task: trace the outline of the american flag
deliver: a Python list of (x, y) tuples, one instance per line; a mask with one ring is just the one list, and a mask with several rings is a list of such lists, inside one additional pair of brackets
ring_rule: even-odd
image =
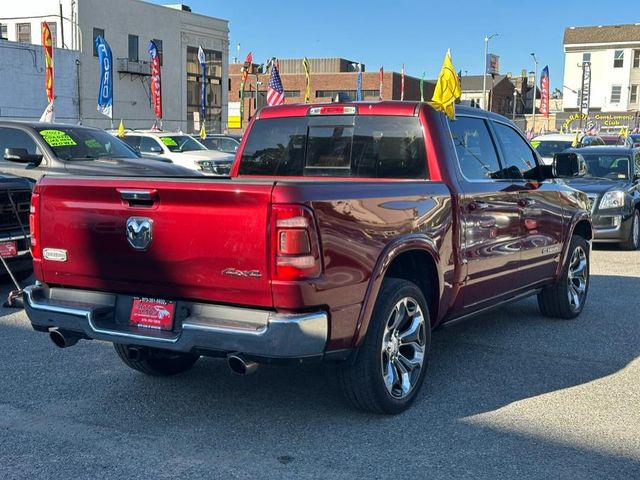
[(267, 97), (267, 102), (269, 106), (280, 105), (284, 104), (285, 99), (283, 86), (279, 74), (277, 64), (274, 62), (272, 65), (269, 83), (268, 82)]

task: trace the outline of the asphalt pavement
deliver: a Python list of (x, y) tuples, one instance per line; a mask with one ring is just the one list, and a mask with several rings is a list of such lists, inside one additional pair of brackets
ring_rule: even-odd
[(83, 340), (74, 347), (60, 350), (43, 334), (32, 331), (23, 310), (0, 309), (0, 478), (5, 479), (139, 478), (158, 479), (311, 478), (516, 479), (640, 479), (640, 253), (601, 249), (593, 251), (591, 286), (587, 305), (580, 319), (571, 321), (549, 320), (538, 314), (535, 299), (528, 299), (485, 315), (435, 331), (427, 382), (413, 409), (394, 417), (360, 413), (346, 404), (323, 366), (261, 368), (254, 376), (234, 376), (222, 361), (202, 358), (188, 374), (166, 379), (151, 378), (123, 366), (110, 344)]

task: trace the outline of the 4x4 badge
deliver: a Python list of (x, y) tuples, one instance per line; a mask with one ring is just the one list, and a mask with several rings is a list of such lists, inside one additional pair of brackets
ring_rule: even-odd
[(126, 236), (129, 243), (134, 249), (143, 251), (148, 249), (152, 241), (153, 237), (152, 233), (153, 227), (153, 220), (146, 217), (131, 217), (127, 220), (126, 227)]

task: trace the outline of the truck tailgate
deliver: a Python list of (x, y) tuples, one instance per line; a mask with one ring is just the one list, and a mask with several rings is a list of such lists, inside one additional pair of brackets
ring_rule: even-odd
[[(40, 249), (66, 249), (67, 261), (43, 258), (39, 262), (41, 279), (47, 283), (138, 295), (271, 307), (272, 299), (268, 268), (268, 219), (273, 182), (239, 182), (192, 179), (178, 180), (67, 177), (63, 178), (44, 177), (39, 184), (40, 204)], [(136, 250), (127, 237), (127, 223), (133, 231), (134, 241), (141, 238), (135, 233), (146, 219), (151, 221), (152, 238), (146, 249)]]

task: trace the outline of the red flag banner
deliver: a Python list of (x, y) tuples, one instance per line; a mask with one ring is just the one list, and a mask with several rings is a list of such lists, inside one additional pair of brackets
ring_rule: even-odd
[(380, 67), (379, 76), (379, 100), (382, 100), (383, 98), (383, 91), (384, 75), (384, 71), (383, 67)]
[(404, 64), (402, 65), (401, 80), (401, 101), (405, 100), (404, 99), (405, 83), (405, 73)]
[(547, 119), (549, 116), (549, 71), (548, 66), (544, 66), (546, 67), (542, 70), (540, 81), (540, 90), (541, 96), (540, 109), (540, 113), (544, 115)]
[(151, 86), (150, 86), (153, 108), (157, 119), (162, 119), (162, 106), (161, 83), (161, 69), (159, 53), (155, 42), (151, 41), (148, 48), (151, 61)]
[(44, 50), (45, 64), (45, 87), (48, 101), (52, 102), (54, 98), (54, 86), (53, 82), (54, 78), (53, 65), (53, 44), (51, 32), (47, 23), (48, 22), (42, 22), (41, 26), (42, 30), (41, 35), (42, 35), (41, 42)]

